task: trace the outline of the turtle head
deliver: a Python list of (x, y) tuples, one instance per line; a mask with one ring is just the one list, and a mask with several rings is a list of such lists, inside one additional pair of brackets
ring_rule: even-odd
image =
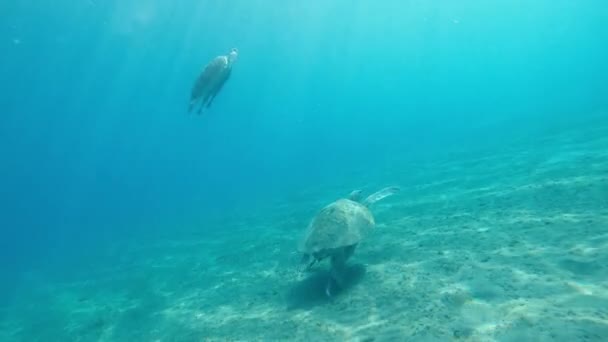
[(228, 55), (228, 60), (230, 64), (235, 63), (238, 57), (238, 50), (237, 48), (233, 48)]

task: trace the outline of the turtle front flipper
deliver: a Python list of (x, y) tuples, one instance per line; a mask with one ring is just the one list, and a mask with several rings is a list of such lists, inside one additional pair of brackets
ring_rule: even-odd
[(334, 282), (339, 288), (343, 288), (345, 284), (344, 275), (345, 268), (346, 264), (346, 260), (351, 256), (354, 250), (353, 246), (349, 246), (337, 249), (331, 256), (331, 260), (330, 277), (327, 284), (326, 289), (326, 294), (331, 297), (332, 282)]
[(330, 297), (333, 295), (333, 290), (334, 286), (331, 285), (335, 283), (338, 289), (342, 289), (345, 283), (344, 278), (343, 270), (344, 270), (343, 266), (335, 266), (332, 257), (332, 265), (330, 271), (330, 276), (327, 283), (325, 291), (327, 296)]
[(199, 104), (199, 108), (197, 112), (197, 115), (201, 115), (205, 107), (205, 101), (201, 101), (200, 106)]
[(303, 270), (305, 271), (309, 271), (318, 261), (318, 259), (308, 254), (304, 254), (301, 260), (301, 263), (306, 265)]

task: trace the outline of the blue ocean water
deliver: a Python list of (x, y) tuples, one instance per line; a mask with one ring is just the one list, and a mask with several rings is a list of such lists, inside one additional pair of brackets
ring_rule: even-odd
[[(1, 230), (0, 319), (15, 318), (15, 307), (23, 307), (34, 288), (70, 282), (96, 282), (95, 270), (115, 267), (125, 273), (135, 266), (143, 278), (155, 271), (137, 264), (156, 256), (132, 251), (176, 239), (218, 241), (221, 250), (241, 250), (235, 225), (247, 225), (266, 237), (247, 240), (254, 246), (265, 246), (272, 226), (290, 236), (280, 248), (288, 256), (311, 217), (322, 206), (358, 187), (376, 188), (396, 184), (402, 186), (401, 200), (416, 201), (415, 194), (406, 191), (422, 180), (413, 176), (429, 169), (427, 183), (444, 181), (432, 163), (440, 160), (455, 163), (479, 156), (502, 155), (517, 148), (548, 158), (564, 150), (560, 143), (577, 141), (595, 146), (593, 170), (605, 173), (603, 127), (608, 127), (608, 7), (604, 1), (505, 1), (300, 1), (240, 0), (226, 1), (90, 0), (58, 2), (10, 1), (0, 2), (0, 140)], [(187, 114), (189, 92), (201, 68), (214, 57), (235, 47), (240, 51), (230, 79), (205, 116)], [(24, 340), (54, 336), (59, 340), (150, 340), (157, 335), (79, 335), (60, 330), (73, 319), (58, 319), (37, 330), (23, 317), (13, 337)], [(452, 180), (466, 188), (483, 173), (464, 170)], [(222, 335), (204, 324), (182, 340)], [(568, 164), (571, 174), (586, 175), (592, 164), (579, 160)], [(605, 185), (596, 190), (593, 210), (606, 209)], [(248, 334), (225, 338), (268, 340), (260, 331), (250, 330)], [(510, 184), (513, 174), (506, 172), (491, 179), (498, 184)], [(151, 304), (150, 313), (169, 309), (172, 301)], [(104, 329), (124, 318), (117, 314), (104, 319)], [(548, 138), (570, 133), (577, 138), (553, 141)], [(125, 284), (111, 281), (98, 287), (121, 288)], [(531, 161), (526, 168), (532, 175), (541, 165)], [(594, 283), (605, 291), (605, 273)], [(401, 218), (399, 211), (385, 214), (384, 218)], [(164, 275), (178, 282), (178, 272)], [(187, 272), (189, 262), (175, 266)], [(240, 271), (228, 262), (222, 267)], [(172, 333), (159, 332), (166, 341)]]

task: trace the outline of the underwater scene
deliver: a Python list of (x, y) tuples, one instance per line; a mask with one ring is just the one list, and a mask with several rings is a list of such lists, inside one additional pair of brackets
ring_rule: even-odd
[(361, 341), (608, 341), (608, 3), (602, 0), (453, 0), (304, 1), (288, 0), (83, 0), (31, 1), (0, 1), (0, 341)]

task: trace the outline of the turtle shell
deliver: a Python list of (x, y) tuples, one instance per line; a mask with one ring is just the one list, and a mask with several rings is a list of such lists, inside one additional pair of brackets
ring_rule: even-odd
[(374, 228), (375, 224), (374, 218), (367, 207), (357, 202), (346, 199), (341, 199), (325, 207), (314, 217), (309, 226), (306, 234), (300, 246), (300, 251), (306, 254), (315, 255), (333, 249), (349, 246), (357, 243), (370, 231)]

